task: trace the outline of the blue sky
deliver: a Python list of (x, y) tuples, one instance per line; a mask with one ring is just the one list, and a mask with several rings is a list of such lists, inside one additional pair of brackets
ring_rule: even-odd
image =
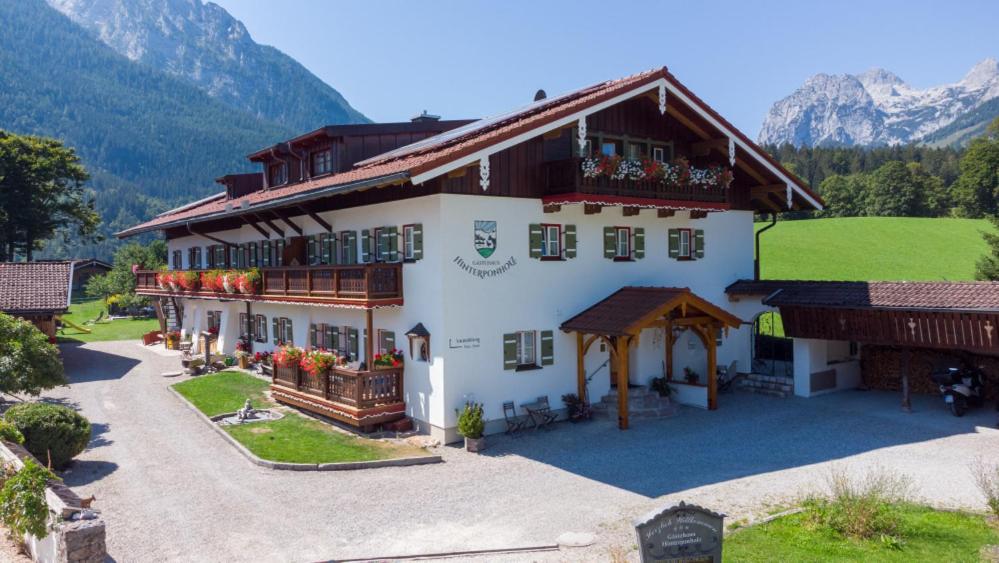
[(754, 139), (770, 104), (794, 91), (807, 77), (817, 73), (858, 73), (876, 66), (889, 69), (917, 88), (959, 80), (976, 62), (990, 56), (999, 57), (999, 1), (889, 1), (809, 2), (805, 1), (623, 2), (518, 0), (470, 1), (434, 1), (214, 0), (243, 22), (256, 41), (282, 49), (343, 94), (352, 105), (376, 121), (404, 120), (424, 109), (448, 118), (483, 117), (528, 104), (539, 87), (551, 95), (654, 67), (667, 66), (680, 80)]

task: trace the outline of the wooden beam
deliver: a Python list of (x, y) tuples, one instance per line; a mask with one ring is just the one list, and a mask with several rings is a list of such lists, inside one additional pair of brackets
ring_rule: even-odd
[(283, 230), (279, 228), (273, 223), (271, 219), (254, 214), (252, 215), (258, 219), (258, 220), (263, 222), (277, 234), (280, 238), (284, 238), (285, 234)]
[(773, 212), (778, 213), (784, 211), (767, 196), (752, 199), (762, 204)]
[(451, 171), (447, 174), (447, 178), (457, 178), (464, 177), (468, 170), (469, 166), (465, 166)]
[(587, 399), (586, 397), (585, 366), (584, 359), (585, 355), (584, 344), (584, 335), (580, 332), (576, 332), (577, 350), (577, 395), (581, 401), (585, 403)]
[(561, 205), (555, 204), (550, 205), (543, 205), (543, 213), (555, 213), (561, 211)]
[(293, 222), (287, 214), (275, 210), (273, 212), (279, 219), (296, 232), (300, 236), (304, 235), (304, 231), (297, 224)]
[[(678, 110), (673, 105), (667, 104), (667, 113), (689, 129), (702, 139), (706, 140), (710, 140), (711, 135)], [(745, 172), (761, 184), (766, 184), (769, 182), (742, 158), (737, 156), (736, 162), (736, 166)]]
[(901, 407), (903, 412), (912, 413), (910, 395), (909, 375), (910, 359), (910, 351), (909, 347), (903, 347), (901, 353), (901, 364), (900, 368), (901, 372), (902, 396), (902, 403)]
[(665, 336), (664, 340), (665, 356), (665, 376), (668, 382), (673, 380), (673, 357), (672, 357), (674, 342), (672, 330), (672, 323), (670, 319), (666, 318), (665, 320), (664, 329)]
[(770, 184), (754, 186), (750, 188), (750, 193), (753, 198), (757, 198), (772, 193), (785, 191), (787, 186), (783, 183), (778, 183), (776, 184)]
[(313, 211), (303, 206), (299, 206), (299, 209), (305, 213), (311, 218), (325, 230), (331, 232), (333, 227), (326, 221)]
[(728, 138), (721, 138), (719, 139), (709, 139), (691, 143), (691, 152), (692, 156), (706, 156), (713, 150), (723, 151), (727, 153), (728, 149)]
[(689, 219), (702, 219), (707, 217), (708, 213), (706, 210), (691, 210), (689, 213)]
[(675, 215), (676, 211), (672, 209), (658, 209), (657, 214), (658, 218), (669, 218)]
[(637, 216), (640, 211), (640, 207), (622, 207), (622, 213), (624, 217)]
[(597, 214), (601, 213), (603, 207), (598, 204), (584, 204), (584, 215), (590, 215)]
[(261, 227), (255, 222), (250, 220), (246, 215), (241, 215), (245, 223), (249, 225), (262, 235), (267, 239), (270, 239), (270, 233)]
[(717, 402), (717, 344), (713, 334), (708, 334), (706, 338), (707, 348), (707, 376), (708, 398), (708, 410), (714, 410), (718, 409)]
[(373, 343), (373, 309), (369, 308), (365, 309), (366, 317), (365, 351), (366, 370), (374, 370), (373, 361), (374, 356)]

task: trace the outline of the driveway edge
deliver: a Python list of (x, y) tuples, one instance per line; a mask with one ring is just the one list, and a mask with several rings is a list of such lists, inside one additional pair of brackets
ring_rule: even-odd
[(333, 471), (371, 469), (385, 467), (397, 467), (423, 465), (443, 462), (441, 455), (434, 455), (367, 461), (311, 464), (280, 462), (265, 460), (257, 456), (207, 416), (170, 385), (166, 388), (178, 399), (253, 464), (272, 470), (303, 471)]

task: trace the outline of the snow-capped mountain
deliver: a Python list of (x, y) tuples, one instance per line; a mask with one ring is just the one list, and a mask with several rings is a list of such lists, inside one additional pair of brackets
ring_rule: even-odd
[[(776, 144), (789, 143), (799, 146), (887, 145), (914, 142), (951, 144), (960, 141), (981, 128), (995, 114), (991, 111), (995, 104), (989, 101), (999, 98), (999, 60), (988, 58), (975, 65), (959, 82), (917, 90), (891, 72), (881, 69), (873, 69), (858, 75), (837, 75), (819, 74), (810, 78), (795, 92), (774, 104), (764, 121), (759, 137), (759, 142)], [(972, 123), (966, 123), (968, 115), (975, 115)]]
[(217, 4), (200, 0), (46, 0), (51, 6), (94, 34), (101, 41), (131, 60), (188, 80), (211, 96), (229, 105), (296, 130), (310, 130), (324, 124), (361, 123), (369, 121), (345, 100), (342, 95), (310, 72), (295, 60), (274, 48), (257, 44), (242, 23)]

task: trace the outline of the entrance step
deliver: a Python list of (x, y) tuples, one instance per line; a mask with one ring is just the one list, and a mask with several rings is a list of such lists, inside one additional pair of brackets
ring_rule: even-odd
[[(656, 392), (644, 387), (629, 387), (628, 392), (628, 410), (629, 418), (663, 418), (673, 416), (676, 412), (675, 404), (667, 397), (662, 397)], [(618, 418), (618, 393), (616, 388), (612, 388), (600, 401), (592, 405), (593, 415), (613, 419)]]
[(738, 385), (740, 389), (754, 393), (784, 398), (793, 395), (794, 387), (792, 377), (751, 373), (739, 381)]

